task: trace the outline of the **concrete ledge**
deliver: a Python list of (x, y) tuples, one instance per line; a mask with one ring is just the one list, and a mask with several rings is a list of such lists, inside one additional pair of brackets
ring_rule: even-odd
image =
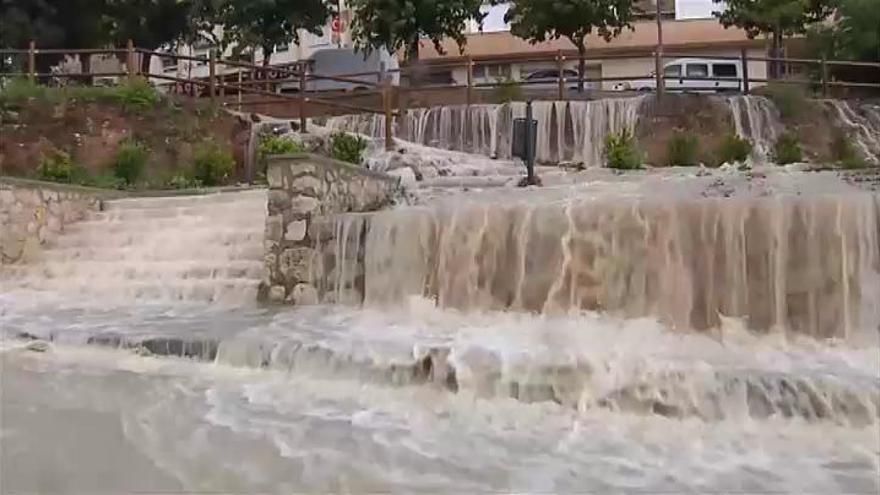
[(262, 301), (283, 302), (299, 305), (317, 303), (319, 297), (310, 269), (312, 262), (318, 251), (319, 239), (314, 238), (313, 224), (319, 224), (321, 218), (344, 213), (376, 211), (391, 205), (395, 196), (399, 191), (399, 178), (380, 173), (318, 155), (304, 153), (269, 157), (267, 175), (269, 183), (268, 210), (265, 233), (265, 254), (266, 276), (258, 294)]

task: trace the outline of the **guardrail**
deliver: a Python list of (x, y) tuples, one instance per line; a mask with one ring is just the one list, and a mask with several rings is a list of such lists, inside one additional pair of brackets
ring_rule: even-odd
[[(213, 50), (203, 57), (136, 48), (130, 40), (125, 48), (87, 49), (40, 49), (32, 42), (27, 49), (0, 50), (0, 63), (17, 58), (25, 72), (0, 72), (0, 77), (25, 77), (35, 81), (71, 80), (91, 83), (96, 78), (144, 77), (169, 83), (170, 90), (176, 94), (209, 99), (214, 103), (241, 108), (245, 106), (276, 103), (296, 105), (301, 128), (306, 128), (307, 108), (325, 108), (357, 113), (379, 113), (385, 116), (386, 146), (392, 146), (393, 118), (402, 111), (405, 104), (402, 97), (447, 92), (449, 96), (459, 94), (468, 106), (476, 101), (477, 93), (511, 85), (527, 89), (550, 85), (549, 96), (559, 100), (582, 97), (570, 89), (572, 84), (599, 85), (612, 82), (624, 87), (634, 81), (653, 81), (653, 87), (644, 88), (662, 95), (667, 83), (677, 81), (682, 84), (688, 81), (728, 83), (723, 89), (749, 94), (754, 84), (776, 83), (815, 86), (827, 98), (832, 87), (880, 89), (880, 78), (870, 82), (833, 80), (829, 74), (829, 67), (845, 67), (880, 71), (880, 61), (874, 62), (795, 58), (751, 57), (744, 48), (738, 56), (671, 52), (663, 54), (645, 51), (622, 54), (604, 54), (586, 59), (587, 64), (617, 60), (654, 58), (654, 67), (664, 67), (663, 61), (681, 58), (691, 58), (733, 61), (740, 68), (736, 77), (696, 77), (685, 75), (669, 77), (661, 72), (631, 76), (569, 77), (573, 69), (567, 65), (577, 59), (577, 52), (562, 50), (552, 52), (461, 57), (429, 61), (397, 69), (338, 74), (321, 74), (314, 71), (308, 60), (281, 65), (259, 65), (247, 61), (218, 58)], [(38, 72), (37, 57), (50, 54), (53, 60), (70, 56), (108, 55), (117, 58), (124, 67), (124, 71), (73, 73)], [(539, 80), (502, 80), (478, 82), (474, 76), (475, 66), (492, 64), (543, 63), (555, 69), (555, 77), (544, 77)], [(818, 72), (818, 79), (772, 79), (755, 77), (749, 73), (750, 62), (808, 66)], [(181, 61), (208, 68), (208, 75), (201, 77), (182, 77), (162, 71), (142, 70), (139, 56), (173, 61), (172, 66), (179, 66)], [(357, 91), (336, 93), (312, 88), (316, 81), (331, 81)], [(354, 98), (377, 97), (376, 106), (340, 101)], [(456, 81), (451, 75), (457, 69), (464, 71), (464, 83)], [(395, 73), (405, 82), (397, 87), (392, 82)], [(672, 90), (685, 90), (689, 88), (668, 88)], [(438, 73), (443, 81), (436, 83)], [(554, 69), (543, 69), (552, 74)]]

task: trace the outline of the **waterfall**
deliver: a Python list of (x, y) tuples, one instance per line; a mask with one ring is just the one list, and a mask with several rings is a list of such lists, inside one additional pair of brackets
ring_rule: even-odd
[(853, 142), (859, 151), (868, 162), (876, 165), (880, 163), (880, 107), (866, 104), (855, 108), (848, 102), (843, 100), (824, 100), (825, 105), (831, 109), (831, 113)]
[(876, 331), (880, 316), (880, 200), (875, 195), (859, 193), (833, 196), (683, 200), (666, 201), (647, 199), (628, 201), (574, 199), (552, 202), (458, 202), (432, 208), (410, 208), (373, 215), (369, 220), (365, 238), (357, 228), (357, 243), (363, 245), (363, 301), (368, 306), (396, 305), (414, 295), (435, 300), (438, 306), (468, 310), (510, 310), (549, 314), (586, 310), (600, 311), (623, 317), (656, 316), (678, 329), (704, 329), (717, 327), (724, 316), (745, 318), (750, 329), (767, 331), (784, 329), (819, 337), (845, 337), (865, 329)]
[(71, 225), (33, 264), (4, 267), (0, 277), (11, 288), (36, 290), (70, 296), (85, 296), (100, 304), (140, 301), (223, 301), (234, 305), (249, 304), (255, 299), (257, 286), (263, 275), (263, 233), (266, 210), (266, 191), (253, 191), (190, 196), (123, 199), (105, 202), (103, 211), (90, 213), (85, 220)]
[(753, 156), (760, 161), (766, 161), (772, 152), (773, 146), (783, 127), (779, 117), (779, 113), (774, 104), (767, 97), (748, 95), (731, 96), (727, 99), (737, 136), (749, 140), (753, 145)]
[[(635, 130), (644, 97), (613, 98), (590, 101), (539, 101), (533, 103), (533, 114), (538, 123), (536, 156), (539, 162), (551, 164), (568, 161), (580, 162), (593, 166), (601, 165), (605, 138), (610, 133)], [(395, 122), (395, 134), (398, 138), (434, 147), (481, 154), (499, 158), (510, 158), (513, 120), (525, 116), (525, 103), (514, 102), (501, 104), (456, 105), (409, 110)], [(329, 118), (327, 124), (330, 129), (355, 132), (379, 138), (384, 137), (383, 116), (361, 114)]]

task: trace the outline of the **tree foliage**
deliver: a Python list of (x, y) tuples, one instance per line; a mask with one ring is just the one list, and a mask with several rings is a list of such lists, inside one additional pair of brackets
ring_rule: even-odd
[[(772, 55), (778, 57), (782, 55), (781, 51), (784, 38), (805, 33), (810, 25), (826, 18), (832, 14), (837, 0), (712, 0), (717, 4), (723, 4), (725, 8), (719, 11), (714, 11), (713, 15), (727, 28), (734, 26), (742, 28), (751, 39), (763, 34), (770, 36), (773, 44)], [(774, 64), (774, 76), (780, 76), (778, 64)]]
[(219, 24), (223, 25), (228, 40), (241, 48), (262, 48), (264, 65), (268, 65), (270, 58), (275, 46), (293, 42), (298, 43), (300, 29), (319, 35), (331, 12), (327, 3), (321, 0), (227, 0), (219, 9)]
[(482, 0), (350, 0), (348, 3), (353, 12), (351, 30), (357, 46), (368, 52), (375, 49), (385, 48), (392, 53), (405, 48), (407, 60), (411, 62), (418, 60), (420, 39), (424, 37), (429, 39), (439, 53), (444, 53), (442, 42), (444, 38), (452, 38), (462, 50), (466, 42), (465, 29), (467, 21), (474, 20), (481, 23), (486, 14), (481, 11)]
[(505, 15), (505, 21), (511, 23), (511, 33), (534, 44), (549, 39), (567, 38), (577, 48), (579, 55), (579, 89), (582, 90), (585, 70), (586, 37), (595, 32), (607, 42), (617, 36), (626, 28), (633, 29), (630, 23), (632, 7), (632, 0), (516, 0)]

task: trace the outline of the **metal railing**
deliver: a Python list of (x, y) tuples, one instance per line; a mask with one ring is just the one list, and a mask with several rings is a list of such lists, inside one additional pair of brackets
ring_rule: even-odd
[[(752, 57), (743, 48), (739, 56), (671, 52), (662, 54), (642, 50), (624, 54), (603, 54), (586, 58), (588, 66), (614, 60), (653, 59), (655, 67), (664, 67), (663, 62), (680, 58), (736, 61), (740, 69), (736, 77), (712, 77), (666, 76), (662, 72), (632, 76), (569, 77), (572, 62), (577, 60), (577, 53), (568, 49), (551, 52), (460, 57), (426, 61), (397, 69), (331, 75), (316, 73), (308, 61), (277, 65), (258, 65), (252, 62), (218, 58), (213, 50), (203, 57), (136, 48), (130, 40), (125, 48), (87, 49), (39, 49), (33, 41), (27, 49), (0, 50), (0, 61), (25, 56), (25, 72), (0, 72), (0, 77), (25, 77), (34, 81), (71, 80), (86, 81), (101, 77), (142, 77), (168, 83), (172, 92), (190, 97), (211, 99), (212, 103), (239, 108), (254, 105), (295, 105), (301, 128), (305, 129), (308, 116), (326, 114), (321, 110), (384, 114), (386, 147), (393, 146), (393, 117), (403, 112), (408, 98), (439, 93), (444, 102), (463, 97), (466, 106), (475, 103), (480, 93), (511, 85), (527, 89), (543, 86), (555, 86), (547, 96), (560, 100), (583, 97), (569, 89), (572, 84), (598, 85), (653, 80), (653, 88), (646, 88), (662, 95), (667, 82), (686, 81), (737, 83), (734, 91), (750, 94), (754, 84), (774, 83), (804, 85), (819, 89), (821, 96), (828, 97), (832, 88), (859, 88), (880, 90), (880, 78), (870, 82), (833, 80), (830, 76), (830, 67), (845, 67), (880, 72), (880, 61), (872, 62), (795, 58)], [(109, 55), (121, 61), (125, 71), (74, 73), (38, 72), (37, 57), (50, 54), (54, 57)], [(513, 80), (477, 81), (473, 70), (479, 65), (546, 64), (556, 75), (535, 81)], [(810, 67), (819, 74), (817, 79), (772, 79), (755, 77), (749, 73), (750, 62)], [(181, 61), (207, 68), (209, 75), (198, 77), (183, 77), (162, 71), (141, 70), (143, 57), (171, 60), (176, 68)], [(311, 84), (316, 81), (330, 81), (354, 87), (359, 91), (338, 91), (314, 89)], [(451, 76), (456, 69), (464, 72), (464, 84)], [(407, 84), (393, 85), (395, 73)], [(430, 81), (439, 74), (445, 81), (438, 83)], [(357, 104), (358, 99), (372, 99), (370, 104)]]

